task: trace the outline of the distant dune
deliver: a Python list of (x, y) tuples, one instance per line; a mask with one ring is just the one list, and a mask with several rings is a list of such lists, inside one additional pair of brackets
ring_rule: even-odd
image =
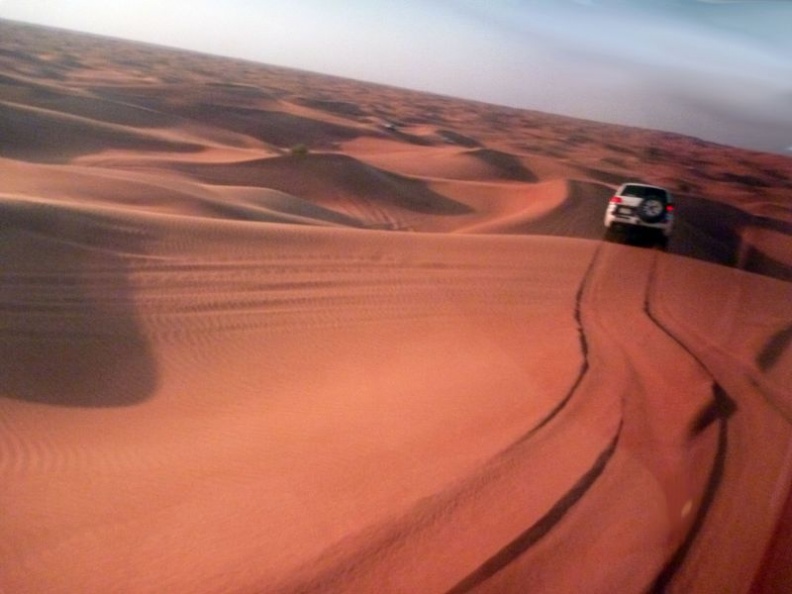
[[(715, 145), (684, 136), (523, 111), (174, 50), (0, 21), (0, 593), (224, 593), (783, 592), (792, 566), (792, 176), (790, 158)], [(679, 226), (666, 252), (635, 242), (603, 241), (602, 217), (610, 193), (624, 180), (661, 184), (677, 195)]]

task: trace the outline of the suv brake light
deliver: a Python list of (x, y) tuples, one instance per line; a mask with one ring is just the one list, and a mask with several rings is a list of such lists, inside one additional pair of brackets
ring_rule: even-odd
[(610, 203), (617, 204), (621, 203), (622, 201), (621, 197), (617, 196), (615, 196), (610, 199)]

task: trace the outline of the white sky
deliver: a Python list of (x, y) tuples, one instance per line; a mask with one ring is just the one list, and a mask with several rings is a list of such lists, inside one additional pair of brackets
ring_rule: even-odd
[(139, 0), (115, 3), (107, 0), (0, 0), (0, 17), (168, 45), (496, 103), (596, 119), (673, 130), (723, 142), (780, 151), (792, 144), (792, 0), (629, 0)]

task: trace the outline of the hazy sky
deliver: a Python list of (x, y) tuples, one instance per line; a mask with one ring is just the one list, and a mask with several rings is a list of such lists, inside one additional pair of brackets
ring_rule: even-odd
[(105, 0), (0, 0), (0, 17), (151, 42), (496, 103), (596, 119), (678, 131), (726, 143), (780, 151), (792, 145), (792, 0), (195, 0), (140, 0), (116, 3)]

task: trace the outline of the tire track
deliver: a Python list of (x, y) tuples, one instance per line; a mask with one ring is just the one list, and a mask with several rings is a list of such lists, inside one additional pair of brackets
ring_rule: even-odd
[[(445, 594), (463, 594), (471, 591), (497, 574), (520, 557), (553, 529), (576, 503), (586, 494), (606, 468), (616, 449), (623, 425), (623, 417), (616, 432), (608, 446), (602, 451), (589, 469), (568, 492), (563, 495), (543, 517), (498, 551), (449, 590)], [(582, 305), (587, 286), (591, 283), (595, 268), (601, 257), (602, 245), (599, 244), (584, 274), (576, 295), (574, 316), (578, 330), (583, 360), (577, 377), (566, 397), (528, 434), (519, 441), (525, 441), (553, 420), (568, 404), (578, 390), (590, 368), (590, 351), (589, 342), (582, 318)]]
[[(660, 461), (650, 462), (654, 457), (654, 449), (665, 442), (641, 438), (640, 433), (649, 429), (651, 435), (674, 421), (671, 415), (662, 415), (657, 418), (651, 412), (661, 410), (662, 390), (671, 386), (662, 380), (662, 374), (648, 374), (644, 382), (640, 375), (650, 351), (630, 364), (629, 350), (633, 343), (629, 332), (618, 333), (610, 324), (615, 321), (608, 315), (600, 319), (601, 309), (613, 301), (614, 289), (618, 291), (620, 282), (634, 282), (647, 275), (634, 272), (625, 276), (613, 275), (613, 266), (622, 260), (613, 258), (605, 259), (605, 250), (599, 249), (592, 264), (593, 272), (582, 287), (581, 296), (582, 322), (586, 322), (585, 329), (591, 339), (614, 335), (608, 341), (628, 358), (628, 366), (638, 374), (635, 379), (647, 385), (631, 387), (628, 377), (628, 391), (622, 396), (630, 399), (623, 402), (623, 421), (619, 428), (620, 437), (613, 445), (613, 449), (597, 471), (592, 467), (586, 490), (579, 493), (579, 498), (555, 517), (556, 521), (545, 530), (532, 532), (528, 530), (499, 551), (445, 594), (460, 594), (464, 592), (519, 591), (514, 589), (534, 575), (559, 571), (557, 555), (564, 549), (544, 555), (521, 557), (544, 536), (552, 531), (569, 511), (570, 518), (561, 536), (556, 538), (556, 546), (579, 531), (586, 534), (603, 528), (610, 522), (619, 522), (618, 509), (605, 493), (614, 493), (605, 489), (598, 495), (582, 496), (591, 493), (601, 475), (609, 477), (608, 483), (633, 481), (630, 475), (606, 472), (611, 459), (642, 458), (663, 487), (669, 505), (679, 514), (679, 509), (673, 501), (679, 500), (679, 494), (674, 495), (674, 482), (679, 479), (689, 484), (690, 507), (696, 501), (697, 514), (683, 523), (679, 521), (660, 531), (648, 534), (643, 537), (659, 542), (665, 541), (677, 548), (664, 551), (669, 556), (665, 561), (661, 555), (652, 566), (657, 573), (654, 577), (651, 565), (644, 578), (650, 586), (643, 586), (640, 579), (626, 591), (648, 591), (654, 594), (665, 591), (693, 544), (719, 488), (728, 447), (728, 430), (722, 421), (719, 444), (717, 439), (712, 439), (712, 448), (701, 452), (706, 455), (698, 462), (705, 468), (712, 455), (713, 464), (707, 477), (690, 483), (690, 478), (704, 473), (686, 474), (683, 466), (691, 463), (687, 455), (677, 462), (676, 470), (669, 472)], [(707, 406), (706, 391), (690, 406), (681, 407), (680, 412), (687, 411), (683, 419), (694, 418), (689, 429), (701, 432), (714, 422), (729, 414), (730, 408), (728, 396), (717, 385), (713, 390), (714, 402)], [(650, 285), (646, 277), (635, 290), (626, 292), (624, 307), (632, 301), (631, 310), (636, 317), (641, 317), (641, 299), (645, 304)], [(660, 346), (657, 353), (669, 366), (690, 357), (687, 349), (676, 352), (676, 341)], [(564, 581), (568, 589), (571, 583), (596, 588), (597, 581), (582, 583), (581, 579), (607, 579), (608, 571), (596, 568), (582, 569), (580, 579)], [(705, 388), (712, 376), (701, 367), (695, 358), (690, 358), (691, 377), (700, 377)], [(659, 255), (655, 254), (652, 261), (644, 257), (621, 263), (636, 270), (645, 269), (643, 264), (654, 265)], [(638, 526), (631, 529), (629, 540), (637, 544), (642, 529)], [(592, 541), (593, 549), (586, 554), (596, 555), (595, 550), (608, 550), (607, 545)], [(605, 371), (619, 373), (605, 360)], [(579, 499), (581, 504), (580, 512), (570, 513)], [(597, 363), (601, 357), (597, 357), (594, 362), (596, 370), (603, 371), (602, 364)], [(545, 583), (546, 591), (553, 591), (551, 583)], [(697, 410), (695, 402), (699, 402), (704, 410)], [(687, 434), (682, 433), (679, 438), (685, 441)], [(570, 573), (579, 571), (570, 565)], [(602, 517), (593, 517), (592, 514), (603, 513)], [(492, 579), (503, 571), (504, 576)], [(612, 582), (608, 588), (618, 588)], [(685, 529), (676, 532), (675, 526)], [(646, 252), (632, 252), (638, 256)], [(638, 390), (632, 398), (632, 390)], [(572, 547), (571, 551), (582, 552)]]
[(668, 590), (678, 572), (682, 567), (705, 522), (722, 482), (727, 460), (729, 441), (728, 418), (734, 409), (734, 402), (719, 385), (715, 384), (713, 388), (713, 394), (715, 401), (715, 406), (718, 410), (718, 445), (704, 493), (692, 524), (683, 542), (669, 559), (648, 590), (649, 594), (662, 594)]
[(463, 594), (471, 591), (498, 573), (521, 556), (552, 530), (564, 517), (571, 509), (590, 489), (605, 470), (618, 445), (623, 423), (620, 424), (616, 434), (606, 449), (601, 452), (591, 467), (568, 492), (563, 495), (543, 517), (513, 540), (447, 592), (445, 594)]
[[(532, 306), (532, 293), (545, 302), (548, 297), (531, 289), (530, 279), (520, 274), (516, 265), (498, 267), (494, 270), (482, 265), (469, 265), (447, 269), (429, 262), (413, 265), (350, 258), (349, 264), (328, 256), (327, 261), (319, 260), (273, 262), (265, 258), (261, 263), (216, 263), (193, 266), (185, 261), (172, 265), (153, 263), (134, 269), (130, 275), (136, 291), (137, 313), (150, 338), (155, 340), (171, 328), (187, 328), (200, 332), (241, 329), (292, 327), (298, 320), (302, 327), (323, 327), (362, 321), (405, 320), (429, 316), (440, 318), (450, 313), (445, 304), (463, 298), (466, 307), (472, 314), (489, 316), (526, 311)], [(498, 300), (492, 300), (493, 292), (497, 292)], [(415, 303), (424, 304), (419, 311)]]
[(657, 289), (657, 267), (659, 255), (655, 254), (645, 294), (644, 313), (653, 324), (670, 338), (683, 350), (712, 378), (713, 402), (711, 406), (703, 410), (690, 429), (691, 438), (700, 433), (713, 422), (718, 422), (718, 431), (717, 448), (701, 502), (686, 537), (659, 573), (647, 591), (651, 594), (662, 594), (667, 591), (676, 576), (683, 566), (693, 545), (704, 526), (707, 517), (722, 483), (726, 466), (729, 444), (729, 419), (737, 410), (736, 402), (718, 382), (714, 375), (702, 360), (661, 322), (652, 312), (651, 296)]
[[(485, 517), (494, 497), (490, 495), (515, 484), (524, 484), (525, 476), (536, 467), (536, 460), (527, 455), (526, 445), (564, 411), (573, 400), (589, 370), (589, 345), (582, 322), (581, 302), (599, 254), (598, 247), (588, 265), (576, 294), (574, 317), (577, 323), (582, 359), (579, 372), (568, 391), (555, 407), (532, 428), (488, 462), (476, 473), (465, 478), (463, 482), (427, 500), (392, 525), (372, 528), (371, 538), (358, 537), (362, 542), (356, 546), (350, 544), (346, 551), (329, 551), (305, 572), (299, 571), (289, 580), (273, 590), (282, 593), (314, 593), (368, 591), (359, 584), (379, 583), (381, 588), (391, 579), (384, 575), (373, 581), (371, 576), (378, 574), (383, 565), (392, 566), (392, 557), (406, 555), (413, 563), (401, 561), (399, 565), (415, 564), (415, 552), (405, 553), (412, 541), (437, 543), (445, 541), (439, 535), (466, 517), (479, 518)], [(452, 594), (467, 592), (489, 579), (522, 555), (551, 531), (589, 490), (606, 468), (617, 447), (621, 434), (622, 420), (619, 416), (612, 434), (588, 467), (583, 468), (572, 485), (560, 494), (533, 523), (445, 592)], [(420, 559), (424, 569), (431, 570), (434, 566), (425, 559)], [(438, 550), (438, 544), (434, 544), (426, 551), (432, 553)], [(563, 434), (557, 440), (564, 442)]]

